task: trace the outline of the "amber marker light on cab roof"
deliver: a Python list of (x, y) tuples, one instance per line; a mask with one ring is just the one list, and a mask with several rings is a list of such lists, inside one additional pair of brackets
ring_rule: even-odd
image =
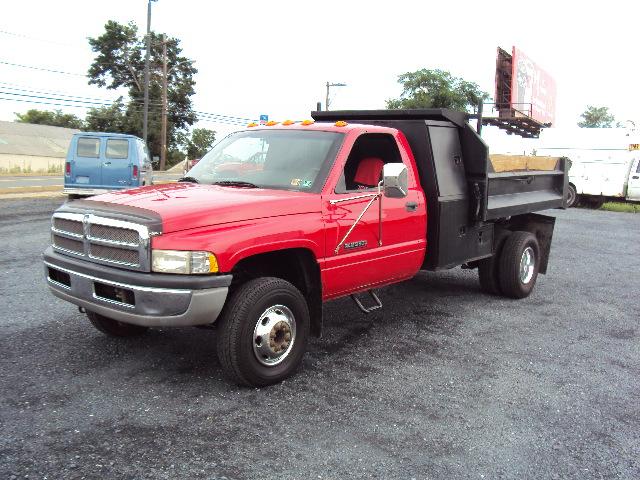
[(269, 121), (264, 125), (269, 126), (273, 126), (278, 124), (278, 122), (274, 121)]
[(258, 124), (254, 122), (249, 123), (247, 126), (250, 127), (254, 127), (258, 126)]
[(295, 123), (293, 120), (286, 120), (282, 122), (282, 125), (291, 125)]
[(316, 122), (313, 121), (315, 120), (311, 120), (307, 119), (303, 121), (302, 120), (301, 125), (306, 126), (311, 125)]
[(336, 123), (335, 121), (335, 126), (339, 127), (343, 127), (347, 126), (347, 122), (343, 121), (337, 121)]

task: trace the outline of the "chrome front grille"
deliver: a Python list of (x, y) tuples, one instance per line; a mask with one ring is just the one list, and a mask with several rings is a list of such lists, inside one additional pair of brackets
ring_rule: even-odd
[(56, 212), (52, 220), (52, 245), (55, 250), (61, 253), (83, 258), (96, 263), (119, 266), (127, 269), (143, 271), (150, 271), (149, 231), (146, 226), (130, 222), (102, 217), (92, 214)]
[(100, 224), (91, 224), (89, 227), (89, 237), (94, 238), (113, 241), (114, 242), (125, 243), (137, 245), (139, 242), (139, 235), (136, 230), (120, 228), (115, 228)]
[(53, 220), (53, 227), (58, 230), (72, 233), (80, 235), (83, 235), (83, 225), (81, 221), (77, 221), (54, 217)]

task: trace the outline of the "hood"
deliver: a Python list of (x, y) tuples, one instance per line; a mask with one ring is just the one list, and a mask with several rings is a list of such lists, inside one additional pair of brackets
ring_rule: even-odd
[(144, 187), (98, 195), (86, 201), (99, 203), (103, 206), (114, 204), (140, 208), (157, 213), (161, 218), (164, 233), (206, 226), (278, 216), (315, 212), (320, 212), (321, 203), (318, 195), (291, 191), (253, 188), (245, 188), (187, 183), (174, 183), (161, 185)]

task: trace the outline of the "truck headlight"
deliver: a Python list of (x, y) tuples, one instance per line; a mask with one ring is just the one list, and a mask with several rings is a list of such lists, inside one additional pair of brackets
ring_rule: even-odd
[(154, 249), (152, 252), (152, 271), (162, 273), (187, 274), (206, 274), (218, 272), (218, 264), (215, 255), (209, 252), (203, 251), (190, 251), (158, 250)]

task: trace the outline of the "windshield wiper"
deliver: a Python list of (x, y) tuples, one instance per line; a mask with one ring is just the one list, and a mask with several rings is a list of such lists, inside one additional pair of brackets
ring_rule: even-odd
[(187, 176), (186, 176), (179, 179), (178, 178), (178, 182), (186, 182), (195, 183), (199, 183), (199, 182), (195, 177)]
[(211, 183), (214, 185), (231, 186), (243, 187), (248, 188), (259, 188), (258, 186), (252, 183), (243, 181), (233, 180), (225, 180), (223, 181), (219, 181)]

